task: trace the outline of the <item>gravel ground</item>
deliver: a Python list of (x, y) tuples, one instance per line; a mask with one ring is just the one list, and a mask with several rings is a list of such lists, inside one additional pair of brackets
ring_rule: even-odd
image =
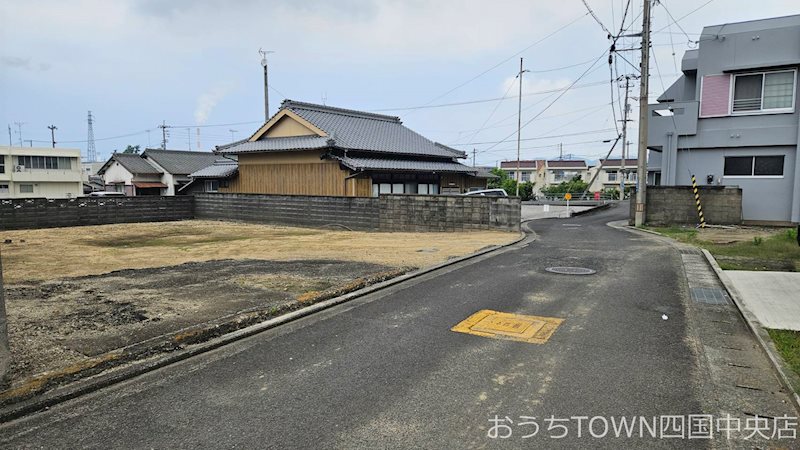
[(369, 263), (327, 260), (273, 261), (265, 260), (215, 260), (155, 268), (120, 270), (101, 275), (42, 281), (34, 280), (5, 285), (14, 380), (19, 380), (44, 371), (77, 363), (86, 358), (196, 324), (239, 312), (272, 308), (345, 285), (353, 280), (388, 271), (390, 267)]

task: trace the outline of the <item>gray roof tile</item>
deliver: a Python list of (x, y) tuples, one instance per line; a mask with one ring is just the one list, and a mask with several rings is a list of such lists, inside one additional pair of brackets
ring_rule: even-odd
[(225, 158), (217, 160), (211, 165), (190, 174), (190, 178), (227, 178), (235, 175), (238, 171), (238, 162)]
[[(264, 138), (260, 141), (237, 145), (221, 150), (227, 153), (237, 153), (245, 151), (291, 150), (317, 148), (324, 142), (326, 146), (362, 151), (409, 155), (432, 156), (448, 158), (464, 158), (465, 153), (430, 140), (404, 126), (398, 117), (376, 114), (321, 105), (285, 100), (280, 109), (288, 109), (327, 133), (327, 138), (313, 136), (292, 138)], [(306, 145), (300, 149), (294, 145)], [(297, 139), (296, 142), (289, 139)]]
[(420, 160), (407, 160), (376, 158), (344, 157), (331, 156), (338, 160), (344, 165), (353, 170), (385, 170), (408, 171), (431, 172), (445, 172), (468, 173), (475, 174), (478, 169), (455, 162), (430, 161)]
[(183, 175), (187, 175), (210, 165), (218, 158), (218, 155), (210, 152), (203, 152), (172, 150), (146, 149), (141, 156), (151, 159), (166, 171), (172, 174)]
[(111, 159), (117, 162), (134, 175), (139, 174), (143, 175), (156, 174), (161, 174), (162, 172), (145, 160), (142, 156), (137, 154), (116, 153), (111, 156)]
[(238, 144), (225, 147), (219, 147), (217, 151), (220, 153), (232, 153), (236, 154), (240, 153), (255, 152), (287, 151), (296, 150), (324, 149), (330, 147), (329, 138), (316, 136), (299, 136), (295, 137), (266, 138), (258, 141), (250, 142), (242, 142)]

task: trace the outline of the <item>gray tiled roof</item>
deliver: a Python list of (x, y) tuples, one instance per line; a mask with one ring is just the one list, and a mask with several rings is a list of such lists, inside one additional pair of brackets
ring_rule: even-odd
[(187, 175), (210, 165), (218, 158), (218, 155), (210, 152), (203, 152), (172, 150), (146, 149), (141, 156), (151, 159), (166, 171), (174, 175)]
[(352, 170), (382, 170), (405, 171), (436, 172), (447, 172), (468, 173), (475, 174), (477, 169), (455, 162), (432, 161), (418, 160), (405, 160), (378, 158), (344, 157), (339, 157), (333, 156), (333, 157)]
[(192, 178), (227, 178), (234, 175), (238, 172), (238, 162), (225, 158), (217, 160), (211, 165), (197, 171), (189, 175)]
[[(265, 148), (260, 148), (255, 142), (233, 146), (222, 151), (228, 153), (236, 153), (245, 151), (296, 150), (292, 145), (300, 144), (306, 145), (302, 149), (315, 148), (323, 142), (328, 146), (352, 150), (409, 155), (433, 156), (446, 158), (465, 157), (465, 153), (432, 141), (405, 127), (398, 117), (390, 116), (307, 103), (285, 100), (281, 106), (281, 110), (288, 109), (327, 133), (328, 137), (324, 138), (310, 136), (302, 139), (314, 139), (311, 142), (298, 139), (296, 143), (286, 138), (262, 138), (261, 142), (275, 141), (262, 144)], [(330, 143), (326, 139), (333, 139)]]
[(138, 154), (116, 153), (112, 155), (111, 159), (117, 162), (134, 175), (139, 174), (143, 175), (156, 174), (161, 174), (162, 172), (148, 162)]
[(218, 147), (217, 151), (220, 153), (232, 153), (263, 152), (277, 151), (300, 150), (323, 149), (327, 148), (331, 146), (329, 142), (330, 138), (313, 135), (313, 136), (282, 137), (276, 138), (266, 138), (258, 141), (250, 142), (242, 142), (238, 144), (225, 147)]

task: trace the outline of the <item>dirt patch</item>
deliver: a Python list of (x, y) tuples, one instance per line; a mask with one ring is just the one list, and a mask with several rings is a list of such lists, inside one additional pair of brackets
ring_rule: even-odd
[(6, 285), (6, 297), (14, 379), (18, 380), (47, 370), (77, 364), (87, 359), (116, 349), (222, 317), (244, 312), (264, 311), (309, 299), (319, 299), (323, 293), (336, 291), (353, 283), (387, 271), (389, 266), (359, 262), (326, 260), (277, 261), (260, 260), (215, 260), (155, 268), (119, 270), (98, 276), (76, 277), (50, 281), (30, 281)]
[[(190, 220), (178, 222), (123, 224), (32, 230), (0, 231), (0, 243), (2, 247), (5, 279), (9, 283), (20, 283), (32, 280), (44, 280), (106, 273), (113, 270), (154, 268), (190, 262), (226, 259), (292, 260), (342, 260), (363, 262), (395, 267), (424, 267), (476, 251), (487, 246), (507, 243), (517, 238), (519, 233), (492, 231), (437, 233), (392, 233), (322, 230), (215, 221)], [(1, 244), (9, 239), (11, 244)]]
[(780, 233), (782, 230), (771, 228), (747, 227), (736, 227), (718, 228), (710, 227), (712, 228), (698, 229), (697, 239), (714, 244), (727, 244), (739, 242), (749, 242), (758, 237), (763, 239)]

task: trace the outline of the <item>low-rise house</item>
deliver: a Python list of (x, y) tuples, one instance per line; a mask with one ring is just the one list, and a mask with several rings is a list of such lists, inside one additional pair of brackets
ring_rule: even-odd
[(623, 164), (622, 158), (601, 160), (596, 166), (590, 167), (587, 182), (594, 178), (594, 181), (589, 188), (590, 192), (595, 192), (602, 191), (606, 189), (620, 189), (624, 177), (624, 183), (625, 187), (631, 187), (635, 186), (637, 177), (637, 159), (625, 159)]
[(0, 150), (0, 199), (5, 198), (74, 198), (83, 195), (82, 173), (79, 149), (12, 147), (2, 146)]
[(190, 174), (189, 177), (190, 181), (179, 189), (179, 194), (192, 194), (200, 192), (218, 192), (229, 187), (230, 180), (234, 178), (238, 173), (238, 161), (227, 158), (219, 158), (210, 165)]
[(171, 196), (176, 194), (180, 187), (190, 182), (189, 174), (212, 164), (219, 157), (211, 152), (200, 152), (173, 150), (147, 149), (141, 154), (114, 153), (98, 172), (104, 178), (106, 190), (122, 192), (129, 196), (150, 195), (162, 195)]
[(220, 157), (210, 152), (185, 151), (177, 150), (146, 149), (141, 156), (150, 164), (162, 172), (161, 181), (166, 187), (162, 195), (172, 196), (176, 194), (181, 187), (187, 184), (190, 180), (189, 175), (214, 163)]
[(461, 194), (473, 187), (486, 187), (486, 178), (478, 178), (476, 169), (462, 164), (457, 160), (467, 158), (465, 153), (432, 141), (403, 126), (399, 117), (286, 100), (276, 114), (245, 141), (216, 148), (219, 154), (238, 156), (238, 175), (230, 181), (228, 188), (219, 188), (225, 192), (341, 196), (375, 196), (385, 193), (430, 194)]
[(163, 172), (152, 165), (138, 154), (114, 153), (98, 172), (103, 178), (107, 191), (121, 192), (128, 196), (155, 195), (164, 195), (167, 186), (161, 180)]
[(691, 185), (691, 176), (695, 174), (698, 184), (736, 186), (742, 188), (742, 214), (744, 222), (800, 223), (800, 158), (797, 153), (800, 142), (800, 114), (797, 109), (797, 73), (800, 66), (800, 15), (766, 19), (706, 26), (698, 39), (699, 47), (685, 52), (681, 64), (682, 75), (658, 99), (658, 103), (649, 105), (648, 147), (651, 151), (649, 157), (649, 181), (668, 186)]

